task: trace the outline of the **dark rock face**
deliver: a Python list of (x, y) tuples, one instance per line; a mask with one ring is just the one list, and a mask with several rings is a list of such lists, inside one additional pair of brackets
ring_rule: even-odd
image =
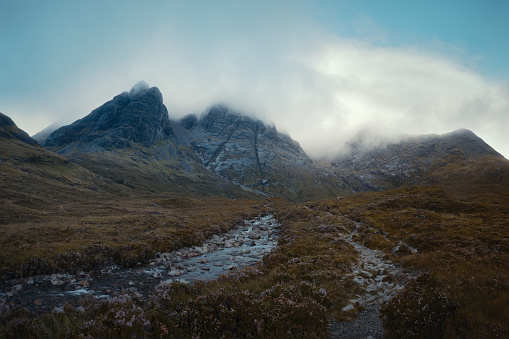
[(406, 138), (398, 142), (386, 144), (382, 146), (370, 147), (362, 147), (362, 140), (352, 144), (349, 152), (339, 156), (331, 162), (333, 171), (342, 178), (356, 191), (379, 191), (397, 188), (401, 186), (417, 184), (422, 181), (426, 174), (441, 167), (454, 162), (463, 165), (481, 156), (488, 156), (503, 157), (472, 132), (468, 130), (463, 129), (442, 135), (428, 135)]
[[(90, 170), (114, 181), (135, 187), (179, 190), (207, 193), (239, 190), (279, 196), (298, 201), (333, 197), (363, 191), (382, 191), (410, 185), (433, 183), (444, 177), (443, 166), (455, 164), (453, 170), (465, 168), (481, 156), (504, 158), (470, 131), (460, 130), (449, 134), (408, 137), (398, 142), (383, 142), (377, 146), (368, 146), (368, 140), (377, 140), (369, 133), (362, 133), (351, 143), (349, 152), (339, 155), (327, 164), (312, 161), (296, 141), (261, 122), (219, 105), (211, 107), (200, 117), (189, 115), (177, 122), (170, 120), (159, 89), (138, 82), (130, 91), (120, 94), (85, 117), (52, 133), (44, 143), (45, 147), (67, 156)], [(449, 180), (451, 187), (457, 183)]]
[(167, 110), (163, 103), (162, 96), (158, 88), (136, 84), (129, 93), (125, 92), (116, 96), (111, 100), (93, 111), (87, 116), (69, 125), (58, 129), (49, 136), (44, 143), (44, 148), (57, 149), (58, 153), (65, 154), (75, 150), (83, 152), (100, 152), (117, 148), (125, 148), (131, 146), (132, 142), (141, 144), (148, 147), (161, 140), (168, 140), (176, 135), (170, 122)]
[(215, 173), (236, 183), (250, 187), (270, 194), (276, 191), (295, 190), (309, 180), (314, 183), (315, 170), (310, 159), (302, 149), (299, 144), (288, 136), (278, 132), (275, 127), (267, 126), (262, 122), (239, 114), (225, 107), (219, 105), (211, 107), (199, 120), (194, 116), (188, 116), (179, 121), (183, 128), (187, 129), (191, 135), (193, 148), (205, 167)]
[(28, 144), (33, 145), (37, 143), (35, 140), (30, 137), (27, 133), (22, 130), (18, 128), (11, 118), (1, 113), (0, 114), (0, 138), (13, 139), (17, 139)]

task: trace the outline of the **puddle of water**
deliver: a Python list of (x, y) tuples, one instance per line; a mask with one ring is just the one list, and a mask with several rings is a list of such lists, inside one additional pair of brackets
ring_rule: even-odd
[(45, 282), (31, 286), (23, 285), (14, 292), (13, 287), (1, 286), (0, 291), (0, 296), (4, 296), (11, 305), (18, 304), (37, 312), (47, 312), (66, 303), (73, 304), (86, 295), (92, 295), (99, 299), (108, 298), (127, 290), (132, 291), (146, 297), (153, 292), (155, 287), (162, 281), (174, 281), (191, 282), (195, 280), (212, 280), (231, 270), (253, 264), (259, 261), (277, 245), (279, 225), (272, 215), (245, 221), (244, 225), (219, 236), (215, 235), (199, 247), (185, 248), (169, 253), (159, 253), (156, 258), (146, 265), (130, 269), (116, 269), (107, 274), (87, 278), (84, 285), (66, 283), (56, 286), (51, 285), (47, 276)]

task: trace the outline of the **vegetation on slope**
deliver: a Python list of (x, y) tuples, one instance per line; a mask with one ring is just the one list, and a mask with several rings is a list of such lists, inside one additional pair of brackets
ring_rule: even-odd
[[(508, 337), (509, 331), (509, 193), (494, 195), (491, 200), (485, 197), (483, 201), (471, 202), (452, 200), (440, 187), (414, 187), (388, 192), (355, 196), (347, 199), (315, 203), (313, 207), (336, 214), (347, 215), (362, 225), (358, 241), (369, 247), (384, 250), (389, 256), (397, 257), (400, 263), (409, 268), (421, 271), (423, 275), (413, 283), (402, 293), (383, 308), (384, 324), (388, 338), (417, 337), (453, 338)], [(399, 250), (393, 254), (394, 245), (400, 245)], [(410, 248), (415, 248), (419, 251), (413, 254)]]

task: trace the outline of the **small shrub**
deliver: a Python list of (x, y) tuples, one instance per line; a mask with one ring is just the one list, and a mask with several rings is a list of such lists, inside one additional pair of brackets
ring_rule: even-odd
[(447, 336), (447, 324), (455, 314), (455, 306), (443, 295), (435, 288), (434, 284), (427, 276), (423, 276), (416, 281), (409, 284), (402, 293), (393, 299), (381, 309), (382, 318), (387, 338), (442, 338)]

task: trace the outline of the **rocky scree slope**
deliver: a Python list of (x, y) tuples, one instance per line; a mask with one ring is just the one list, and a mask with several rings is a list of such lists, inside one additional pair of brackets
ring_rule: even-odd
[(235, 183), (255, 189), (266, 194), (283, 196), (295, 200), (308, 200), (312, 198), (322, 198), (336, 196), (341, 190), (337, 183), (340, 179), (334, 176), (332, 172), (315, 164), (302, 149), (299, 144), (288, 136), (277, 131), (275, 127), (266, 125), (261, 121), (244, 116), (223, 106), (218, 105), (212, 107), (199, 119), (194, 115), (187, 116), (180, 120), (180, 125), (189, 131), (194, 152), (199, 156), (204, 166), (210, 171)]

